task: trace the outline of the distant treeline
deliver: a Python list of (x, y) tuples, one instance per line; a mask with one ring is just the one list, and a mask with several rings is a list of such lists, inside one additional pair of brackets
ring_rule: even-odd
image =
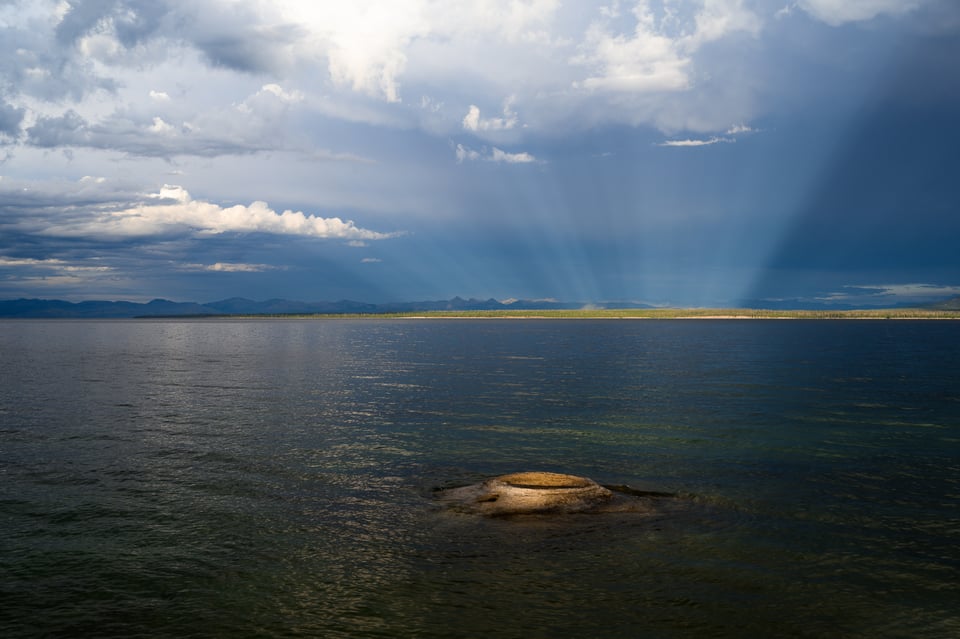
[(843, 310), (775, 310), (753, 309), (556, 309), (435, 311), (367, 314), (361, 313), (319, 314), (290, 314), (258, 315), (255, 317), (295, 318), (371, 318), (375, 319), (406, 318), (516, 318), (575, 319), (819, 319), (889, 319), (894, 320), (921, 319), (960, 320), (960, 311), (925, 309), (899, 309)]
[(282, 318), (306, 317), (453, 318), (577, 318), (695, 319), (700, 318), (765, 319), (960, 319), (960, 297), (920, 308), (854, 309), (809, 309), (799, 310), (740, 308), (655, 308), (639, 305), (631, 307), (628, 303), (604, 304), (599, 308), (582, 304), (544, 300), (517, 300), (502, 302), (492, 299), (464, 299), (457, 297), (447, 300), (374, 304), (343, 300), (335, 302), (304, 302), (274, 299), (259, 302), (240, 298), (233, 298), (207, 303), (181, 302), (159, 299), (144, 303), (121, 301), (86, 301), (74, 303), (61, 300), (26, 299), (0, 300), (0, 318), (160, 318), (241, 317)]

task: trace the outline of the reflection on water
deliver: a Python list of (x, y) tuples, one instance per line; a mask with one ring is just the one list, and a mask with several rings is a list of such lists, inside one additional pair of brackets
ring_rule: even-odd
[[(748, 636), (943, 637), (958, 633), (960, 450), (960, 325), (951, 322), (365, 321), (149, 321), (5, 322), (0, 325), (0, 632), (4, 636), (208, 636), (625, 637)], [(432, 491), (520, 470), (554, 470), (681, 496), (659, 502), (655, 513), (481, 518), (440, 508)]]

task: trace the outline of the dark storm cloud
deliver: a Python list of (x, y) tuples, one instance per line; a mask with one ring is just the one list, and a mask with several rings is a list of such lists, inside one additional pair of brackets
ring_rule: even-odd
[(273, 120), (284, 117), (290, 102), (295, 99), (275, 86), (268, 86), (239, 104), (212, 114), (198, 114), (192, 122), (177, 121), (169, 122), (151, 112), (119, 111), (92, 123), (70, 108), (63, 115), (37, 117), (36, 122), (26, 130), (24, 142), (30, 146), (47, 149), (64, 148), (85, 148), (119, 152), (135, 156), (169, 158), (177, 156), (211, 157), (248, 154), (271, 150), (299, 150), (296, 141), (290, 142), (276, 132)]
[(12, 138), (18, 137), (20, 133), (20, 126), (25, 114), (25, 109), (13, 106), (0, 99), (0, 137), (5, 136)]
[(813, 292), (878, 282), (927, 282), (945, 284), (956, 283), (958, 270), (956, 240), (960, 235), (960, 218), (957, 214), (957, 204), (960, 200), (960, 185), (955, 178), (960, 169), (955, 149), (960, 145), (960, 129), (955, 120), (955, 109), (942, 106), (932, 109), (881, 108), (866, 115), (822, 172), (821, 180), (797, 206), (794, 217), (747, 297), (760, 298), (788, 288)]
[(73, 0), (68, 3), (69, 7), (56, 28), (57, 39), (61, 44), (70, 46), (74, 44), (76, 40), (93, 30), (102, 20), (111, 15), (121, 2), (114, 0)]
[(102, 26), (105, 21), (109, 20), (118, 39), (125, 47), (129, 48), (144, 40), (156, 32), (161, 25), (162, 19), (169, 11), (167, 3), (160, 0), (139, 1), (125, 0), (73, 0), (56, 30), (57, 39), (63, 44), (72, 45), (79, 38)]
[(20, 94), (27, 95), (46, 101), (57, 101), (66, 98), (78, 100), (91, 91), (99, 89), (113, 91), (118, 86), (114, 80), (96, 75), (85, 63), (74, 56), (72, 48), (50, 40), (41, 27), (23, 28), (7, 26), (0, 37), (0, 90), (6, 90), (9, 100)]
[(78, 146), (89, 146), (90, 136), (87, 123), (79, 114), (72, 110), (69, 110), (61, 116), (40, 116), (35, 124), (26, 130), (28, 144), (44, 148), (50, 148)]
[(217, 138), (182, 129), (166, 131), (164, 135), (150, 135), (148, 131), (151, 124), (115, 116), (96, 124), (91, 124), (71, 109), (61, 116), (40, 116), (34, 125), (26, 130), (26, 144), (41, 148), (83, 147), (87, 148), (117, 151), (145, 157), (169, 157), (179, 155), (193, 155), (203, 157), (214, 157), (227, 154), (253, 153), (270, 147), (247, 141), (225, 137)]
[[(72, 0), (61, 18), (50, 31), (50, 16), (36, 16), (20, 25), (4, 25), (0, 31), (0, 90), (6, 89), (10, 96), (24, 94), (50, 102), (68, 98), (77, 102), (92, 91), (116, 92), (123, 84), (106, 75), (91, 62), (98, 57), (107, 56), (108, 65), (131, 65), (157, 62), (169, 53), (170, 47), (185, 46), (199, 51), (211, 66), (258, 74), (277, 70), (283, 63), (278, 53), (300, 33), (295, 25), (262, 25), (250, 7), (238, 6), (229, 11), (221, 5), (138, 0)], [(84, 38), (104, 36), (119, 46), (118, 50), (91, 51), (84, 48)], [(157, 42), (166, 42), (165, 46), (150, 49), (145, 46)]]
[(94, 206), (102, 210), (116, 210), (127, 207), (143, 196), (131, 189), (102, 179), (88, 178), (77, 181), (26, 181), (7, 179), (0, 180), (0, 211), (4, 215), (0, 219), (0, 224), (16, 221), (17, 216), (33, 216), (45, 210), (54, 212), (71, 211), (84, 211)]
[(818, 184), (798, 210), (794, 227), (774, 259), (775, 264), (792, 267), (807, 264), (812, 268), (879, 267), (911, 263), (955, 265), (954, 242), (960, 234), (960, 218), (955, 214), (960, 197), (960, 156), (956, 153), (960, 145), (960, 76), (956, 72), (956, 60), (960, 60), (960, 40), (939, 38), (914, 45), (888, 74), (878, 80), (878, 87), (839, 140), (839, 145)]
[(268, 70), (271, 66), (263, 55), (263, 48), (256, 43), (243, 38), (227, 37), (215, 38), (201, 38), (196, 42), (197, 46), (214, 66), (247, 72), (260, 72)]
[(193, 44), (206, 58), (212, 65), (246, 73), (266, 73), (277, 70), (283, 63), (277, 53), (286, 45), (294, 41), (300, 34), (297, 28), (293, 26), (262, 27), (258, 28), (245, 25), (235, 25), (239, 28), (227, 30), (222, 25), (211, 32), (199, 31), (190, 35)]

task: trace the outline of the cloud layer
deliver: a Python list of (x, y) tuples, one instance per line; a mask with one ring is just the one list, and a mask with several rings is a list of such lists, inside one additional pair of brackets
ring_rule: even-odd
[[(42, 148), (89, 147), (165, 157), (186, 154), (210, 156), (299, 146), (278, 120), (314, 112), (369, 122), (444, 128), (449, 135), (461, 129), (492, 141), (517, 140), (524, 129), (542, 132), (603, 122), (650, 125), (666, 130), (720, 131), (755, 114), (741, 101), (732, 101), (711, 81), (717, 62), (741, 51), (780, 19), (769, 4), (744, 0), (635, 1), (567, 7), (554, 0), (491, 0), (485, 3), (408, 0), (394, 2), (308, 3), (286, 0), (185, 2), (13, 0), (0, 9), (3, 19), (0, 70), (8, 80), (0, 95), (0, 135)], [(836, 25), (910, 13), (939, 0), (801, 0), (779, 8)], [(241, 81), (220, 94), (232, 74), (268, 80), (240, 95)], [(174, 79), (159, 86), (144, 85), (150, 76)], [(201, 80), (196, 70), (204, 67), (216, 73)]]
[[(678, 289), (677, 273), (693, 273), (691, 288), (712, 286), (702, 275), (736, 263), (739, 275), (726, 278), (727, 290), (749, 287), (745, 254), (769, 265), (786, 228), (816, 234), (820, 218), (803, 210), (813, 206), (838, 224), (870, 218), (893, 228), (899, 214), (935, 227), (942, 202), (952, 201), (939, 154), (911, 147), (911, 140), (954, 140), (950, 123), (960, 92), (955, 79), (960, 7), (954, 0), (639, 0), (486, 0), (363, 0), (313, 3), (294, 0), (8, 0), (0, 2), (0, 295), (3, 290), (138, 290), (146, 277), (167, 296), (211, 280), (260, 282), (263, 288), (323, 285), (347, 295), (352, 287), (388, 297), (394, 288), (429, 292), (431, 280), (458, 278), (479, 290), (446, 290), (445, 294), (484, 294), (500, 280), (530, 287), (508, 295), (597, 297), (601, 291)], [(932, 169), (897, 171), (903, 190), (875, 196), (864, 178), (846, 181), (869, 193), (840, 197), (819, 185), (832, 173), (821, 165), (842, 154), (844, 139), (889, 139), (902, 146), (847, 161), (832, 172), (854, 171), (905, 147)], [(805, 242), (795, 242), (788, 261), (813, 260)], [(835, 207), (829, 208), (809, 195), (819, 188)], [(895, 281), (864, 274), (855, 281)], [(860, 136), (843, 127), (872, 127)], [(848, 243), (859, 234), (834, 233)]]

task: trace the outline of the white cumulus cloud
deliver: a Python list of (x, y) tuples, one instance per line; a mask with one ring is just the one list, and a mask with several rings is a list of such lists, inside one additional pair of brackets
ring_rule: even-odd
[(457, 144), (455, 148), (455, 153), (458, 164), (466, 160), (478, 160), (482, 157), (479, 152), (464, 146), (463, 144)]
[(43, 259), (31, 258), (15, 258), (0, 256), (0, 268), (38, 268), (51, 269), (71, 273), (100, 273), (112, 270), (109, 266), (83, 264), (71, 263), (62, 259), (50, 258)]
[(248, 205), (224, 207), (208, 202), (193, 200), (185, 189), (178, 186), (165, 185), (158, 194), (151, 195), (133, 207), (96, 213), (91, 218), (75, 219), (50, 226), (43, 231), (42, 235), (75, 237), (82, 236), (126, 238), (189, 234), (206, 235), (255, 232), (321, 238), (372, 240), (386, 239), (396, 234), (382, 233), (357, 227), (354, 222), (336, 217), (326, 218), (289, 210), (278, 212), (271, 209), (265, 202), (256, 201)]
[(504, 151), (496, 147), (489, 149), (484, 148), (480, 151), (472, 149), (461, 144), (457, 144), (455, 148), (455, 153), (458, 164), (467, 161), (476, 161), (480, 160), (500, 163), (517, 164), (521, 164), (534, 163), (538, 162), (537, 158), (528, 152), (519, 152), (513, 153)]
[(742, 124), (735, 125), (728, 128), (726, 132), (727, 135), (735, 135), (753, 133), (757, 132), (757, 130), (747, 125), (740, 123)]
[(437, 2), (429, 0), (396, 0), (389, 2), (373, 0), (353, 0), (349, 2), (303, 2), (299, 0), (275, 0), (272, 4), (282, 22), (296, 25), (306, 36), (294, 44), (300, 55), (325, 59), (333, 83), (393, 103), (401, 102), (403, 79), (410, 63), (410, 49), (420, 42), (442, 43), (448, 54), (458, 55), (456, 42), (483, 37), (502, 42), (521, 42), (534, 39), (560, 6), (558, 0), (486, 0), (482, 2)]
[(513, 153), (506, 152), (493, 146), (489, 159), (495, 162), (518, 163), (532, 163), (537, 161), (535, 157), (529, 153), (525, 152)]
[(275, 265), (250, 263), (239, 263), (218, 262), (211, 264), (188, 264), (184, 266), (184, 270), (215, 272), (234, 273), (250, 273), (263, 272), (275, 270), (285, 270), (284, 267)]
[(692, 139), (670, 140), (659, 143), (658, 146), (667, 147), (693, 147), (706, 146), (721, 143), (731, 143), (735, 141), (734, 139), (721, 137), (712, 137), (707, 139)]
[(594, 22), (587, 31), (580, 53), (572, 61), (592, 69), (594, 74), (574, 85), (585, 89), (635, 93), (672, 92), (688, 89), (692, 84), (692, 70), (695, 54), (703, 44), (721, 39), (739, 31), (756, 36), (762, 25), (761, 20), (739, 0), (704, 0), (696, 11), (683, 16), (674, 3), (654, 3), (649, 0), (641, 0), (631, 9), (635, 25), (631, 33), (618, 32), (605, 20)]
[(497, 131), (513, 129), (518, 123), (518, 118), (516, 113), (512, 111), (512, 107), (515, 97), (511, 96), (504, 101), (502, 116), (493, 118), (482, 118), (479, 107), (475, 105), (470, 105), (467, 113), (462, 122), (464, 129), (475, 132), (482, 131)]

